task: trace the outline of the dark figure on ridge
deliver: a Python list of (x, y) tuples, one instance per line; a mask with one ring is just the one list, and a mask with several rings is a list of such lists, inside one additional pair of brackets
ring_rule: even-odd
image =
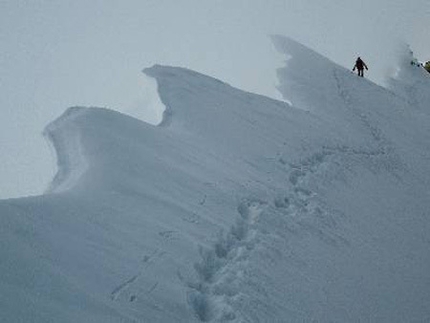
[(358, 72), (358, 76), (364, 77), (364, 67), (367, 71), (368, 69), (368, 68), (366, 64), (364, 62), (359, 56), (356, 61), (352, 71), (355, 71), (356, 68)]

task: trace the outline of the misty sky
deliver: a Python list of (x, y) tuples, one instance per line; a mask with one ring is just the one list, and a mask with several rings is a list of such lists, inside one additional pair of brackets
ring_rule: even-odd
[(281, 67), (284, 59), (275, 50), (268, 35), (279, 34), (291, 37), (318, 51), (344, 67), (351, 68), (357, 55), (361, 55), (370, 68), (367, 78), (379, 83), (395, 69), (401, 43), (408, 43), (420, 61), (430, 60), (430, 45), (428, 38), (430, 27), (430, 0), (380, 0), (351, 1), (339, 0), (249, 0), (245, 1), (159, 0), (112, 1), (108, 0), (67, 0), (49, 1), (0, 0), (0, 107), (1, 111), (0, 128), (0, 198), (39, 194), (47, 186), (55, 171), (55, 155), (41, 134), (45, 126), (70, 106), (101, 106), (143, 117), (152, 122), (158, 118), (155, 112), (144, 107), (154, 100), (148, 96), (151, 85), (141, 73), (142, 69), (156, 63), (183, 66), (216, 77), (241, 89), (279, 98), (276, 88), (276, 68)]

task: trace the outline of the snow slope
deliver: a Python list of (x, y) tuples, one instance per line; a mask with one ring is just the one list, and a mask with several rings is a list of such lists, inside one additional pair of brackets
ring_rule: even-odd
[(357, 76), (292, 40), (277, 36), (273, 39), (278, 49), (288, 56), (286, 67), (279, 70), (279, 90), (292, 105), (236, 89), (222, 82), (183, 68), (155, 66), (143, 71), (157, 80), (160, 97), (166, 107), (163, 122), (157, 127), (113, 111), (97, 108), (70, 108), (44, 130), (58, 154), (58, 172), (48, 192), (40, 197), (0, 200), (0, 320), (8, 322), (423, 322), (430, 319), (430, 218), (430, 149), (429, 110), (423, 97), (415, 95), (412, 84), (430, 85), (428, 75), (413, 70), (406, 64), (390, 91)]

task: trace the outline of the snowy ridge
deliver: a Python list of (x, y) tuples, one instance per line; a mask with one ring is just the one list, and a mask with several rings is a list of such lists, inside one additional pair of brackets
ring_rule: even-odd
[(405, 48), (404, 55), (400, 59), (400, 66), (403, 67), (398, 69), (396, 74), (388, 80), (388, 85), (394, 93), (405, 100), (406, 102), (415, 112), (428, 114), (430, 112), (428, 108), (428, 103), (430, 99), (430, 95), (428, 88), (430, 85), (430, 74), (422, 67), (410, 63), (416, 60), (409, 48)]
[(143, 71), (157, 81), (160, 98), (166, 107), (163, 122), (156, 127), (114, 111), (97, 108), (71, 108), (44, 130), (58, 154), (58, 172), (47, 194), (37, 197), (0, 201), (0, 271), (1, 307), (0, 320), (45, 322), (52, 320), (64, 322), (408, 322), (422, 322), (430, 317), (429, 245), (430, 171), (430, 115), (423, 104), (405, 98), (412, 93), (401, 84), (425, 83), (427, 75), (414, 73), (395, 84), (405, 91), (388, 90), (360, 78), (293, 40), (276, 36), (277, 47), (289, 58), (286, 66), (278, 71), (281, 93), (298, 107), (233, 88), (225, 83), (183, 68), (156, 65)]
[(45, 128), (44, 135), (51, 143), (57, 155), (57, 164), (58, 170), (50, 186), (47, 191), (47, 193), (56, 193), (65, 191), (72, 188), (77, 183), (81, 176), (86, 172), (88, 165), (83, 153), (81, 140), (79, 131), (73, 125), (73, 120), (85, 114), (85, 108), (76, 108), (70, 108), (59, 118)]

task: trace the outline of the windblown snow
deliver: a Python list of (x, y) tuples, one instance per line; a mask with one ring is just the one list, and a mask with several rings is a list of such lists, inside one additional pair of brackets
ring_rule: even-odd
[(287, 56), (286, 66), (278, 71), (280, 90), (286, 103), (236, 89), (220, 81), (187, 69), (156, 65), (143, 71), (156, 80), (160, 97), (166, 108), (162, 122), (158, 127), (108, 109), (73, 107), (46, 127), (45, 132), (57, 152), (58, 172), (46, 195), (0, 201), (0, 322), (425, 322), (430, 320), (430, 112), (429, 101), (430, 75), (418, 67), (405, 63), (388, 89), (359, 77), (291, 39), (275, 36), (273, 40), (279, 50)]

